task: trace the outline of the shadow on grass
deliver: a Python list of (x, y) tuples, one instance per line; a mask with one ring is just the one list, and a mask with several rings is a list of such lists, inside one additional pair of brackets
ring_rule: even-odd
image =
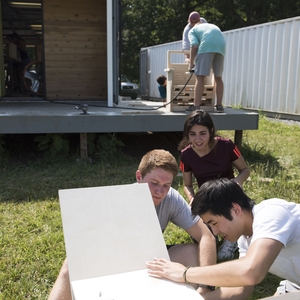
[(247, 164), (250, 168), (255, 168), (258, 172), (267, 177), (274, 177), (282, 172), (284, 169), (280, 164), (278, 161), (279, 160), (263, 147), (259, 147), (259, 149), (257, 144), (251, 147), (247, 144), (243, 144), (241, 148), (241, 152)]
[[(31, 150), (32, 140), (33, 136), (27, 137), (28, 140), (26, 144), (21, 144), (25, 137), (10, 137), (15, 140), (14, 144), (19, 151), (20, 156), (12, 155), (6, 164), (1, 164), (0, 187), (2, 191), (0, 197), (0, 202), (13, 202), (17, 203), (21, 202), (42, 201), (46, 199), (53, 199), (53, 201), (57, 201), (59, 189), (77, 188), (95, 186), (115, 185), (126, 184), (135, 182), (135, 172), (137, 168), (141, 157), (147, 152), (153, 149), (164, 149), (171, 152), (179, 163), (179, 155), (177, 146), (182, 137), (182, 132), (162, 133), (129, 133), (118, 134), (118, 138), (123, 142), (125, 146), (115, 153), (102, 153), (96, 161), (88, 162), (81, 161), (78, 156), (77, 159), (71, 158), (54, 159), (47, 161), (34, 155), (34, 157), (23, 155), (26, 150)], [(276, 158), (269, 153), (264, 147), (250, 146), (245, 143), (241, 146), (241, 151), (249, 167), (259, 173), (259, 176), (273, 178), (283, 170)], [(179, 189), (182, 184), (182, 178), (175, 178), (173, 188)], [(12, 164), (12, 156), (14, 161)]]
[(0, 163), (0, 203), (26, 203), (46, 201), (58, 201), (58, 190), (65, 189), (82, 188), (100, 186), (108, 186), (126, 184), (130, 184), (135, 182), (135, 172), (138, 166), (138, 160), (125, 155), (120, 150), (119, 153), (113, 153), (103, 154), (99, 160), (87, 161), (79, 159), (66, 158), (47, 160), (42, 159), (24, 163), (12, 163), (8, 161)]

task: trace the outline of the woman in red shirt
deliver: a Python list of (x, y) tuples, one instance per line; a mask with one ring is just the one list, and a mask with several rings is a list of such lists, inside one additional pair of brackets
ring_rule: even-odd
[[(215, 128), (211, 117), (208, 112), (202, 110), (198, 110), (189, 115), (184, 125), (183, 138), (178, 147), (181, 152), (180, 163), (180, 168), (183, 174), (184, 190), (190, 204), (192, 203), (195, 194), (193, 186), (193, 175), (196, 179), (199, 188), (205, 182), (209, 180), (225, 177), (234, 181), (242, 188), (243, 182), (250, 176), (250, 171), (238, 148), (230, 139), (226, 139), (215, 135)], [(234, 254), (224, 253), (229, 251), (220, 251), (217, 258), (224, 259), (233, 258)], [(235, 178), (233, 166), (237, 169), (238, 174)], [(232, 252), (236, 251), (237, 245), (232, 245)]]

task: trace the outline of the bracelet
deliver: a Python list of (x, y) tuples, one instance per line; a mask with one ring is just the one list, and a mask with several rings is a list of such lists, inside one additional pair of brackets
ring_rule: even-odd
[(184, 271), (183, 273), (183, 277), (184, 281), (186, 284), (190, 284), (190, 283), (186, 278), (186, 274), (189, 268), (192, 268), (189, 266), (187, 266)]
[(209, 289), (209, 290), (214, 291), (215, 289), (215, 287), (213, 286), (201, 284), (199, 284), (198, 287)]

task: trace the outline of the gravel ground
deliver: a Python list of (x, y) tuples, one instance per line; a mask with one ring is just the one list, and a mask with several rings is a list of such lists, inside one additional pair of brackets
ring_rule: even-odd
[(279, 122), (289, 125), (298, 125), (300, 128), (300, 123), (299, 121), (291, 120), (284, 119), (274, 118), (268, 117), (269, 120), (273, 122)]

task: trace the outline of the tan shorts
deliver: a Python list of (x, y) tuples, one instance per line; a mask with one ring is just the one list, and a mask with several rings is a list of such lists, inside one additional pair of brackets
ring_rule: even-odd
[(204, 76), (209, 76), (212, 68), (215, 77), (221, 77), (223, 72), (224, 64), (224, 56), (218, 53), (203, 53), (198, 55), (195, 59), (195, 64), (194, 73), (195, 75)]

